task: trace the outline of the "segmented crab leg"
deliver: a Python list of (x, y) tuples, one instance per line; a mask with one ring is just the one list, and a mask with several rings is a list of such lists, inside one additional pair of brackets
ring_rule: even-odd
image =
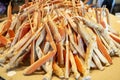
[(16, 54), (16, 55), (11, 58), (9, 63), (4, 66), (4, 67), (7, 71), (13, 68), (17, 67), (21, 60), (23, 60), (24, 56), (29, 52), (30, 48), (30, 46), (29, 46), (23, 50), (22, 49), (19, 51), (13, 52), (18, 54)]
[(85, 70), (83, 62), (78, 56), (77, 54), (74, 54), (74, 58), (77, 65), (77, 68), (80, 73), (85, 74)]
[(21, 54), (25, 51), (23, 50), (26, 49), (28, 47), (35, 37), (37, 37), (40, 32), (41, 31), (43, 27), (42, 27), (38, 29), (35, 34), (31, 36), (31, 37), (25, 44), (18, 52), (16, 55), (16, 51), (14, 55), (16, 56), (12, 57), (11, 62), (12, 63), (14, 63), (17, 58), (21, 55), (23, 55)]
[(79, 33), (77, 37), (78, 41), (78, 45), (81, 49), (82, 53), (85, 53), (84, 46), (84, 44), (82, 38), (80, 34)]
[(99, 68), (97, 69), (104, 70), (104, 68), (101, 63), (99, 59), (95, 53), (93, 51), (92, 59), (93, 57), (93, 60), (97, 66)]
[(49, 20), (48, 23), (50, 25), (50, 29), (52, 32), (54, 38), (56, 42), (60, 42), (62, 40), (61, 37), (61, 36), (56, 25), (51, 18), (49, 14), (48, 19)]
[(80, 52), (82, 51), (81, 50), (78, 46), (73, 40), (74, 40), (70, 26), (69, 28), (68, 26), (68, 30), (69, 34), (68, 32), (70, 39), (70, 41), (77, 51), (79, 52), (80, 56), (82, 56), (83, 59), (85, 56), (85, 54)]
[(44, 39), (46, 34), (45, 29), (44, 27), (43, 30), (42, 30), (40, 35), (37, 40), (35, 46), (36, 44), (36, 53), (39, 58), (43, 57), (42, 56), (42, 52), (43, 53), (40, 47), (39, 46), (42, 42)]
[(79, 79), (80, 75), (80, 74), (77, 69), (77, 65), (76, 67), (77, 63), (76, 65), (73, 55), (73, 54), (70, 50), (70, 60), (72, 67), (71, 68), (74, 73), (74, 75), (75, 79)]
[[(71, 18), (68, 14), (64, 13), (63, 13), (66, 18), (73, 29), (73, 31), (74, 29), (77, 34), (77, 26), (74, 22), (72, 18), (71, 20)], [(61, 11), (60, 13), (62, 14)]]
[[(90, 44), (90, 40), (94, 39), (94, 36), (93, 37), (91, 35), (88, 35), (88, 33), (86, 32), (85, 26), (82, 26), (81, 24), (79, 24), (79, 28), (78, 28), (79, 30), (78, 30), (85, 41), (86, 45), (89, 45)], [(100, 70), (103, 70), (103, 67), (100, 61), (94, 52), (92, 53), (92, 58), (93, 58), (93, 60), (96, 60), (95, 62), (97, 66)], [(86, 37), (87, 36), (87, 37)], [(91, 37), (91, 38), (90, 37)], [(97, 60), (96, 59), (97, 59)]]
[(108, 61), (99, 50), (99, 49), (95, 47), (94, 50), (94, 51), (99, 58), (101, 62), (107, 66), (109, 66), (110, 65)]
[(105, 58), (106, 56), (106, 58), (110, 64), (112, 64), (112, 60), (106, 49), (98, 36), (96, 36), (96, 39), (99, 50), (101, 51), (104, 56)]
[[(43, 65), (42, 66), (42, 67), (45, 71), (46, 73), (43, 78), (43, 79), (48, 80), (50, 80), (52, 76), (53, 68), (52, 69), (53, 63), (53, 58), (52, 58)], [(44, 53), (43, 56), (47, 54), (50, 49), (50, 43), (48, 41), (48, 39), (44, 46), (43, 53)], [(47, 36), (48, 36), (48, 35), (47, 34)]]
[(56, 54), (56, 46), (54, 41), (53, 40), (51, 32), (47, 23), (45, 23), (45, 27), (47, 32), (49, 36), (49, 40), (52, 48), (53, 48), (53, 51), (50, 51), (44, 56), (35, 62), (24, 70), (24, 73), (25, 75), (33, 73), (35, 70), (48, 60)]
[(21, 12), (21, 16), (20, 14), (18, 18), (21, 22), (22, 21), (26, 18), (28, 14), (33, 13), (35, 10), (35, 6), (32, 6), (30, 9), (25, 12), (25, 10), (22, 14)]
[(58, 52), (57, 54), (58, 58), (57, 56), (59, 66), (62, 67), (64, 66), (64, 59), (63, 52), (63, 48), (65, 37), (65, 30), (61, 24), (58, 28), (58, 30), (61, 36), (62, 40), (60, 42), (56, 44), (57, 48), (57, 52)]
[(23, 26), (22, 27), (20, 30), (18, 38), (18, 42), (23, 36), (24, 38), (24, 36), (28, 31), (29, 33), (30, 28), (30, 24), (29, 23), (25, 23), (27, 24), (23, 24), (25, 25)]
[[(118, 50), (112, 41), (110, 36), (109, 36), (107, 31), (101, 26), (95, 23), (93, 23), (90, 21), (84, 18), (80, 17), (89, 27), (94, 28), (98, 31), (99, 31), (101, 35), (102, 35), (109, 45), (110, 47), (113, 51), (112, 50), (111, 55), (115, 55), (113, 54), (118, 52)], [(118, 55), (117, 53), (116, 55)]]
[(92, 60), (93, 51), (95, 46), (95, 42), (94, 44), (95, 40), (92, 40), (88, 46), (87, 49), (85, 57), (85, 65), (84, 63), (85, 67), (84, 65), (85, 69), (85, 73), (83, 75), (84, 77), (88, 76), (88, 75), (90, 72), (90, 64)]
[(109, 64), (107, 60), (102, 54), (99, 50), (97, 44), (96, 40), (96, 36), (94, 32), (93, 34), (93, 32), (90, 28), (86, 27), (86, 31), (91, 35), (91, 39), (93, 36), (94, 43), (95, 45), (93, 51), (94, 49), (94, 51), (102, 62), (108, 66)]
[(100, 32), (97, 32), (99, 37), (100, 37), (100, 38), (102, 42), (106, 48), (106, 49), (109, 53), (107, 54), (110, 54), (111, 50), (110, 47), (103, 37), (98, 33)]
[(65, 40), (66, 47), (65, 45), (66, 49), (66, 53), (65, 64), (65, 78), (68, 79), (69, 77), (69, 64), (70, 54), (70, 50), (68, 37), (68, 33), (66, 33), (66, 42)]
[(19, 41), (12, 47), (9, 49), (10, 50), (6, 52), (8, 53), (3, 53), (2, 57), (0, 58), (0, 62), (3, 63), (7, 60), (6, 59), (14, 55), (12, 53), (22, 47), (25, 43), (31, 36), (31, 31), (30, 31), (23, 37), (25, 38), (23, 38)]
[[(23, 37), (23, 34), (25, 35), (25, 33), (27, 33), (26, 35), (28, 36), (28, 33), (27, 32), (29, 27), (28, 25), (29, 25), (29, 23), (27, 23), (26, 22), (22, 24), (17, 31), (13, 40), (11, 44), (11, 47), (13, 47), (17, 42), (18, 41), (18, 37), (21, 36), (19, 39)], [(25, 30), (25, 33), (22, 33)], [(27, 29), (25, 27), (27, 27)], [(12, 30), (11, 28), (10, 30)], [(21, 30), (22, 29), (22, 30)], [(22, 31), (22, 32), (21, 31)], [(21, 34), (20, 34), (21, 33)]]

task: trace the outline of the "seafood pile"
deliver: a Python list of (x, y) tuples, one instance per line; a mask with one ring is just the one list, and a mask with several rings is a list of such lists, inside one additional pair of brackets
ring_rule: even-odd
[(112, 56), (120, 56), (120, 38), (117, 32), (111, 27), (109, 17), (109, 12), (105, 7), (101, 8), (92, 8), (92, 5), (88, 5), (86, 4), (88, 0), (86, 0), (83, 2), (80, 0), (34, 0), (30, 2), (27, 2), (21, 6), (20, 7), (19, 12), (13, 16), (11, 13), (12, 12), (11, 3), (9, 4), (8, 9), (7, 19), (1, 27), (0, 34), (0, 66), (1, 66), (6, 69), (6, 71), (17, 68), (20, 64), (24, 64), (27, 62), (28, 64), (25, 69), (23, 74), (28, 75), (33, 73), (38, 70), (43, 71), (46, 73), (43, 75), (43, 79), (48, 80), (52, 79), (53, 74), (60, 78), (61, 79), (67, 79), (71, 76), (71, 72), (73, 74), (75, 79), (80, 79), (80, 78), (84, 79), (91, 78), (87, 76), (89, 76), (90, 72), (91, 69), (95, 69), (104, 70), (105, 66), (110, 66), (112, 63)]

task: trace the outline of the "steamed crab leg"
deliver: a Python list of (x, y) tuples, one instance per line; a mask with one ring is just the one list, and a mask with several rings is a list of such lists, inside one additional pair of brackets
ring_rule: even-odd
[[(88, 46), (90, 44), (90, 40), (95, 39), (93, 38), (94, 37), (90, 38), (90, 35), (88, 35), (85, 29), (85, 28), (84, 24), (83, 27), (80, 23), (79, 26), (79, 31), (81, 35), (85, 41), (86, 45)], [(99, 59), (93, 51), (92, 57), (95, 62), (97, 66), (100, 70), (103, 70), (103, 67)], [(93, 50), (95, 48), (94, 46)], [(87, 36), (87, 37), (86, 38), (86, 36)]]
[(85, 74), (85, 70), (83, 62), (77, 54), (74, 54), (74, 58), (77, 65), (77, 68), (80, 73)]
[(77, 64), (75, 62), (74, 57), (72, 52), (70, 50), (70, 60), (72, 67), (71, 68), (74, 73), (74, 75), (75, 79), (79, 79), (80, 75), (80, 74), (77, 69), (77, 65), (76, 67)]
[[(44, 64), (43, 63), (42, 67), (45, 71), (46, 73), (43, 77), (43, 79), (48, 80), (50, 80), (52, 76), (53, 68), (52, 69), (53, 62), (53, 58), (52, 58)], [(50, 49), (50, 43), (47, 41), (46, 41), (44, 46), (43, 53), (44, 53), (43, 56), (47, 54)], [(47, 34), (47, 36), (48, 36), (48, 35)]]
[(66, 47), (65, 45), (66, 49), (66, 53), (65, 64), (65, 78), (68, 79), (69, 77), (69, 64), (70, 54), (70, 50), (68, 37), (68, 33), (66, 31), (66, 42), (65, 40)]
[(39, 46), (42, 42), (43, 41), (46, 34), (45, 29), (44, 27), (43, 30), (42, 30), (40, 35), (37, 40), (35, 45), (36, 47), (36, 53), (39, 59), (40, 58), (41, 58), (43, 54), (41, 53), (43, 53), (40, 47)]
[(46, 61), (45, 67), (46, 65), (46, 69), (45, 69), (47, 73), (43, 76), (43, 80), (50, 80), (52, 76), (53, 68), (52, 70), (53, 58), (51, 58), (47, 63)]
[(104, 38), (107, 42), (112, 50), (111, 55), (114, 55), (114, 53), (117, 55), (119, 54), (116, 54), (118, 51), (118, 50), (112, 41), (110, 35), (109, 37), (108, 33), (102, 26), (95, 23), (93, 23), (90, 21), (82, 17), (78, 17), (81, 18), (85, 23), (85, 24), (92, 28), (93, 28), (100, 32), (100, 33)]
[(98, 36), (96, 36), (96, 39), (99, 50), (100, 50), (106, 59), (107, 59), (110, 64), (112, 64), (112, 60), (109, 54), (108, 53), (108, 52), (103, 44)]
[[(86, 27), (86, 31), (91, 35), (92, 40), (96, 41), (94, 43), (95, 45), (93, 51), (94, 49), (94, 51), (98, 56), (101, 61), (107, 65), (109, 65), (108, 61), (107, 60), (102, 54), (99, 50), (98, 47), (96, 40), (96, 36), (94, 32), (93, 34), (93, 32), (90, 28)], [(100, 45), (99, 44), (99, 46), (100, 46)]]
[(45, 27), (48, 34), (50, 43), (52, 48), (53, 48), (53, 50), (48, 52), (47, 54), (35, 62), (24, 70), (24, 74), (27, 74), (25, 75), (33, 73), (34, 71), (48, 60), (56, 54), (56, 46), (54, 40), (53, 42), (53, 38), (48, 25), (49, 24), (45, 23)]
[(56, 44), (57, 48), (57, 50), (58, 54), (57, 52), (58, 59), (58, 63), (60, 66), (61, 67), (65, 66), (64, 65), (64, 61), (63, 50), (64, 46), (63, 48), (65, 37), (65, 30), (63, 26), (65, 25), (60, 25), (59, 27), (58, 25), (58, 30), (61, 36), (62, 40), (58, 43)]
[(17, 51), (13, 53), (18, 53), (16, 55), (11, 58), (9, 63), (4, 66), (4, 67), (7, 71), (18, 66), (20, 62), (21, 61), (22, 61), (24, 57), (30, 50), (30, 46), (29, 46), (23, 50)]
[(83, 75), (84, 77), (88, 76), (88, 75), (90, 72), (90, 64), (92, 60), (93, 50), (95, 46), (95, 45), (94, 41), (96, 40), (92, 40), (88, 46), (87, 49), (85, 57), (85, 62), (84, 66), (86, 71), (85, 72)]
[[(26, 22), (22, 24), (17, 31), (13, 40), (11, 44), (11, 48), (12, 47), (17, 43), (18, 39), (21, 39), (25, 34), (26, 32), (27, 34), (25, 35), (28, 35), (27, 30), (28, 32), (29, 30), (29, 24), (30, 23)], [(11, 28), (10, 30), (12, 30)], [(25, 33), (24, 32), (25, 29)]]
[(26, 49), (28, 47), (35, 37), (37, 37), (40, 32), (41, 31), (43, 27), (39, 28), (36, 32), (36, 34), (35, 32), (33, 36), (32, 34), (32, 36), (25, 44), (18, 52), (16, 55), (17, 50), (16, 52), (13, 52), (15, 53), (11, 60), (11, 64), (15, 62), (15, 61), (19, 56), (23, 54), (25, 48)]
[(61, 67), (60, 68), (54, 60), (52, 66), (53, 70), (53, 74), (54, 73), (60, 78), (64, 78), (64, 73)]
[(25, 36), (12, 47), (6, 52), (8, 53), (3, 53), (2, 57), (0, 57), (0, 62), (4, 63), (6, 60), (8, 58), (12, 56), (13, 56), (13, 52), (19, 49), (19, 47), (20, 49), (22, 45), (23, 46), (26, 41), (30, 38), (32, 34), (31, 35), (31, 31), (29, 31)]
[(78, 41), (78, 45), (81, 49), (82, 53), (85, 53), (84, 46), (84, 44), (82, 38), (80, 34), (79, 33), (77, 37)]
[[(59, 33), (60, 30), (60, 26), (58, 31), (57, 25), (53, 21), (50, 16), (48, 16), (48, 19), (49, 20), (48, 22), (50, 26), (50, 29), (51, 29), (54, 38), (57, 44), (58, 54), (60, 58), (58, 58), (59, 59), (59, 64), (60, 64), (60, 66), (63, 66), (64, 65), (64, 59), (63, 59), (63, 46), (62, 46), (62, 37), (64, 37), (64, 35), (65, 33), (63, 33), (63, 35), (60, 35), (61, 32)], [(61, 36), (63, 36), (61, 37)]]
[(80, 52), (82, 51), (81, 50), (78, 46), (74, 41), (74, 40), (71, 29), (72, 28), (68, 27), (68, 32), (70, 39), (70, 41), (77, 51), (79, 52), (80, 56), (82, 56), (83, 59), (85, 56), (85, 54)]

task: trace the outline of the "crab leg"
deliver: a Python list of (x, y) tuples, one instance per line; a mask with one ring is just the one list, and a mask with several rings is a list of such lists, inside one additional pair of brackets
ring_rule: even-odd
[(85, 74), (85, 69), (82, 61), (78, 56), (77, 54), (74, 54), (74, 58), (77, 65), (77, 68), (80, 73)]
[(94, 44), (95, 40), (92, 40), (88, 46), (87, 49), (85, 57), (85, 65), (84, 63), (85, 67), (85, 71), (86, 70), (84, 74), (82, 75), (86, 77), (86, 75), (87, 77), (90, 72), (90, 64), (92, 60), (93, 51), (95, 46), (95, 42)]
[(43, 76), (43, 80), (51, 80), (52, 74), (53, 68), (52, 70), (53, 58), (51, 58), (49, 62), (46, 62), (45, 67), (46, 65), (46, 69), (45, 69), (47, 73)]
[[(28, 25), (29, 25), (29, 23), (26, 23), (26, 22), (22, 24), (17, 31), (13, 40), (11, 44), (11, 47), (13, 47), (17, 42), (18, 41), (18, 37), (19, 39), (23, 37), (23, 35), (25, 35), (25, 33), (27, 33), (26, 35), (28, 36), (28, 33), (27, 32), (29, 27)], [(25, 33), (23, 31), (25, 30)], [(19, 38), (20, 35), (21, 37)], [(10, 30), (12, 30), (11, 28)], [(27, 28), (27, 29), (26, 28)], [(23, 33), (22, 32), (23, 32)]]
[(29, 33), (30, 28), (30, 25), (31, 24), (28, 23), (24, 24), (24, 25), (20, 30), (19, 34), (18, 41), (23, 37), (24, 37), (24, 36), (28, 31)]
[(43, 27), (42, 27), (38, 29), (34, 35), (32, 35), (32, 36), (26, 43), (19, 51), (16, 55), (16, 53), (15, 51), (13, 55), (15, 55), (13, 58), (12, 56), (11, 63), (14, 63), (17, 58), (21, 55), (23, 54), (25, 48), (26, 49), (28, 47), (35, 37), (37, 37), (40, 32), (41, 31)]
[(18, 17), (20, 21), (22, 21), (26, 18), (28, 14), (33, 13), (35, 10), (35, 6), (32, 6), (29, 10), (25, 12), (25, 11)]
[(62, 40), (61, 42), (60, 40), (60, 42), (56, 44), (57, 48), (57, 52), (58, 52), (57, 54), (58, 58), (57, 56), (58, 60), (58, 65), (59, 63), (60, 67), (63, 67), (64, 65), (64, 59), (63, 52), (63, 48), (65, 37), (65, 30), (61, 24), (58, 28), (58, 30), (61, 36)]
[[(43, 65), (42, 66), (45, 71), (46, 72), (48, 72), (44, 75), (43, 79), (48, 80), (50, 80), (52, 75), (53, 67), (52, 69), (53, 63), (53, 58), (52, 58)], [(42, 55), (46, 55), (48, 52), (50, 48), (50, 43), (48, 42), (46, 42), (44, 46), (43, 52), (44, 54)]]
[(5, 35), (6, 31), (8, 31), (9, 28), (11, 24), (11, 20), (7, 20), (3, 25), (2, 33), (1, 31), (0, 33), (4, 35)]
[[(86, 45), (89, 45), (90, 44), (90, 40), (94, 40), (95, 38), (96, 37), (92, 34), (93, 35), (88, 35), (88, 33), (86, 33), (85, 27), (80, 24), (79, 23), (79, 28), (78, 28), (80, 32), (81, 35), (85, 41)], [(92, 57), (96, 64), (99, 69), (102, 70), (103, 70), (103, 67), (100, 61), (94, 52), (91, 54), (93, 54)], [(80, 27), (80, 25), (81, 25), (81, 26)], [(87, 37), (86, 38), (86, 36), (87, 36)], [(91, 37), (91, 38), (90, 39), (90, 37)], [(94, 48), (93, 47), (93, 49), (94, 49)], [(97, 61), (95, 61), (95, 60), (96, 60)]]
[(95, 69), (97, 68), (96, 64), (92, 61), (90, 63), (90, 68)]
[(97, 69), (104, 70), (104, 68), (101, 63), (99, 59), (95, 53), (93, 51), (92, 59), (93, 57), (93, 60), (97, 66), (99, 68)]
[(52, 67), (53, 67), (53, 71), (58, 77), (63, 78), (64, 77), (64, 73), (62, 69), (62, 68), (59, 67), (55, 61), (54, 60)]
[(109, 64), (107, 60), (102, 54), (99, 50), (97, 46), (97, 43), (95, 38), (96, 38), (95, 32), (94, 34), (93, 32), (90, 28), (86, 27), (86, 31), (91, 35), (91, 39), (93, 36), (94, 44), (95, 44), (94, 49), (93, 49), (95, 53), (96, 53), (100, 60), (108, 66)]
[(66, 52), (65, 65), (65, 78), (68, 79), (69, 77), (69, 63), (70, 51), (69, 42), (68, 37), (68, 33), (66, 33), (66, 42), (65, 40), (66, 46)]
[[(116, 47), (112, 41), (110, 36), (109, 36), (107, 31), (101, 26), (95, 23), (93, 23), (90, 21), (84, 18), (80, 17), (89, 27), (94, 28), (99, 31), (104, 38), (107, 42), (112, 50), (111, 54), (114, 55), (112, 54), (117, 53), (118, 49)], [(119, 54), (115, 54), (117, 55)]]
[(17, 41), (17, 45), (16, 43), (13, 47), (11, 47), (7, 53), (3, 53), (2, 57), (0, 58), (0, 62), (3, 62), (3, 64), (6, 60), (8, 58), (14, 55), (12, 53), (17, 50), (22, 46), (23, 46), (26, 41), (31, 37), (31, 32), (30, 31), (23, 37), (25, 38), (22, 38), (18, 43)]
[(68, 32), (70, 39), (70, 41), (72, 44), (82, 57), (83, 59), (85, 56), (82, 52), (81, 54), (81, 50), (78, 46), (73, 40), (74, 40), (73, 37), (72, 32), (70, 28), (70, 26), (68, 30), (69, 34)]
[(56, 42), (60, 42), (62, 39), (61, 40), (61, 35), (60, 35), (57, 27), (51, 18), (49, 14), (48, 19), (49, 20), (48, 23), (50, 26), (50, 28), (52, 32), (54, 38)]
[(79, 79), (80, 75), (80, 74), (77, 69), (77, 65), (76, 67), (77, 63), (76, 65), (73, 55), (73, 54), (70, 50), (70, 61), (72, 65), (72, 70), (74, 73), (75, 79)]
[(99, 50), (101, 51), (104, 56), (108, 61), (111, 65), (112, 64), (112, 60), (107, 51), (105, 47), (98, 36), (96, 36), (96, 39)]
[[(116, 41), (112, 39), (112, 40), (117, 48), (120, 49), (120, 45), (120, 44), (116, 42)], [(119, 53), (120, 50), (118, 52), (118, 56), (120, 56), (120, 51)]]
[(98, 33), (100, 32), (97, 32), (99, 37), (100, 37), (100, 38), (102, 42), (106, 48), (106, 49), (109, 53), (107, 54), (110, 54), (111, 50), (110, 47), (103, 37)]
[(112, 38), (113, 39), (117, 42), (120, 43), (120, 37), (119, 37), (116, 35), (110, 32), (109, 33), (109, 34)]
[(99, 58), (101, 62), (107, 66), (109, 66), (110, 65), (108, 61), (99, 50), (99, 49), (95, 47), (94, 50), (94, 51)]
[(11, 42), (9, 40), (0, 34), (0, 46), (5, 46), (9, 44)]
[[(58, 30), (57, 26), (56, 26), (50, 16), (48, 16), (49, 21), (48, 22), (50, 26), (50, 28), (52, 32), (54, 38), (57, 43), (57, 47), (58, 53), (59, 58), (58, 58), (60, 66), (63, 66), (64, 65), (63, 52), (62, 42), (62, 38), (59, 32), (61, 30)], [(64, 37), (64, 33), (62, 36)], [(58, 40), (57, 41), (57, 39), (58, 39)]]
[(85, 53), (84, 46), (84, 44), (82, 38), (80, 34), (79, 33), (77, 37), (78, 41), (78, 45), (81, 49), (82, 53)]
[(73, 29), (73, 31), (74, 29), (76, 33), (77, 31), (77, 26), (76, 25), (69, 15), (65, 13), (63, 13), (66, 18)]
[(47, 32), (49, 36), (49, 40), (52, 48), (53, 48), (53, 51), (50, 51), (44, 56), (35, 62), (24, 70), (24, 73), (25, 75), (33, 73), (34, 71), (48, 60), (56, 54), (56, 46), (54, 41), (53, 40), (52, 35), (50, 31), (49, 27), (47, 23), (45, 23), (45, 27)]
[(36, 42), (36, 53), (39, 58), (43, 57), (42, 56), (42, 52), (43, 53), (40, 47), (39, 46), (42, 42), (43, 41), (46, 34), (45, 29), (44, 27), (42, 31), (41, 30), (41, 35), (39, 36)]
[(32, 65), (35, 61), (35, 41), (34, 39), (31, 43), (31, 49), (30, 58), (30, 62)]
[(18, 63), (19, 64), (22, 59), (23, 61), (24, 56), (29, 52), (30, 48), (30, 47), (29, 45), (27, 49), (26, 47), (25, 49), (21, 51), (22, 50), (14, 52), (14, 53), (18, 53), (13, 57), (11, 58), (9, 63), (4, 66), (7, 71), (11, 69), (16, 67), (17, 65), (18, 67)]
[(45, 54), (49, 51), (50, 45), (51, 44), (47, 41), (45, 44), (43, 51), (44, 55)]

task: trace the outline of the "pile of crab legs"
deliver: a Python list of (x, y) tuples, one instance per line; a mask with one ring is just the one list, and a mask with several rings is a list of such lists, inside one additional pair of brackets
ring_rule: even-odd
[(61, 79), (68, 79), (70, 76), (72, 72), (73, 74), (75, 79), (80, 79), (80, 75), (81, 76), (83, 80), (89, 79), (91, 77), (88, 77), (90, 72), (90, 69), (95, 69), (104, 70), (104, 66), (108, 66), (112, 64), (112, 56), (120, 56), (120, 38), (118, 33), (111, 27), (109, 19), (109, 13), (107, 9), (105, 7), (101, 8), (94, 8), (90, 7), (93, 5), (87, 5), (87, 0), (84, 3), (80, 0), (52, 0), (54, 1), (48, 0), (34, 0), (31, 2), (27, 2), (21, 6), (20, 7), (19, 12), (13, 16), (12, 17), (12, 12), (11, 3), (9, 4), (8, 9), (8, 15), (7, 13), (8, 18), (1, 27), (0, 34), (0, 66), (1, 66), (6, 69), (6, 71), (13, 69), (17, 67), (21, 64), (25, 64), (25, 61), (29, 61), (29, 64), (24, 71), (23, 75), (28, 75), (33, 73), (37, 70), (40, 70), (45, 71), (45, 76), (44, 74), (43, 79), (48, 80), (52, 79), (52, 75), (54, 74), (60, 78)]

